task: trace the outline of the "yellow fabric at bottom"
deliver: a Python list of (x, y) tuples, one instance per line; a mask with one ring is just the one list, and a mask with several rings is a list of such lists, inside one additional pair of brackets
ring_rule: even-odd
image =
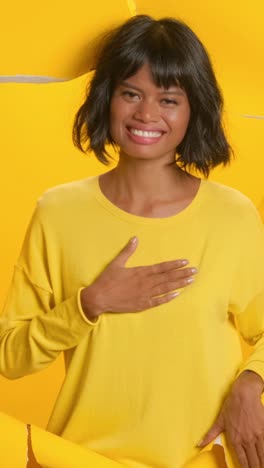
[[(39, 464), (44, 468), (85, 468), (89, 467), (96, 468), (112, 468), (125, 466), (100, 455), (92, 451), (81, 447), (73, 443), (34, 426), (31, 427), (32, 446), (35, 456)], [(31, 467), (30, 462), (27, 466), (27, 456), (28, 452), (27, 443), (27, 432), (26, 425), (19, 421), (7, 415), (0, 413), (0, 440), (1, 466), (8, 468), (22, 468)], [(222, 447), (211, 444), (183, 468), (226, 468), (227, 464), (224, 461), (224, 452)], [(226, 447), (224, 439), (222, 444)], [(233, 465), (227, 465), (233, 468)]]
[[(106, 458), (90, 450), (81, 447), (60, 437), (54, 435), (42, 429), (32, 426), (31, 430), (32, 446), (35, 456), (39, 464), (44, 468), (85, 468), (89, 467), (96, 468), (112, 468), (125, 466)], [(26, 465), (30, 468), (30, 464), (27, 465), (27, 436), (28, 437), (26, 425), (19, 421), (5, 414), (0, 413), (0, 440), (1, 466), (8, 468), (26, 468)], [(227, 464), (223, 463), (223, 448), (214, 446), (210, 451), (208, 446), (206, 451), (204, 451), (187, 464), (184, 468), (226, 468)]]
[(45, 466), (45, 468), (85, 468), (89, 467), (98, 468), (115, 468), (122, 467), (122, 465), (96, 453), (88, 449), (85, 449), (80, 446), (48, 432), (36, 427), (32, 426), (32, 443), (34, 452), (37, 459), (40, 464)]
[[(39, 464), (44, 468), (85, 468), (89, 467), (96, 468), (117, 468), (123, 466), (118, 463), (104, 457), (98, 454), (52, 434), (32, 425), (31, 429), (32, 447), (36, 458)], [(0, 413), (0, 453), (1, 467), (8, 468), (30, 468), (36, 465), (27, 464), (28, 449), (27, 444), (28, 435), (26, 425), (7, 415)]]

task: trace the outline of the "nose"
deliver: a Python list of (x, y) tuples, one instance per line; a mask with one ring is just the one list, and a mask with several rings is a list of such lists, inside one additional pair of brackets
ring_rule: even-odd
[(157, 102), (156, 102), (152, 100), (142, 99), (138, 104), (136, 108), (134, 113), (134, 117), (135, 119), (144, 123), (153, 122), (157, 122), (159, 119), (159, 110)]

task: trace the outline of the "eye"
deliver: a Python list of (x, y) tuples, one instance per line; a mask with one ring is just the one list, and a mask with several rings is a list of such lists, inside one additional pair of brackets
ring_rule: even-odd
[(126, 99), (127, 100), (131, 102), (139, 101), (140, 97), (137, 93), (127, 90), (126, 90), (121, 93)]
[(164, 98), (163, 100), (162, 98), (162, 103), (166, 104), (164, 105), (173, 106), (178, 105), (178, 101), (170, 99)]

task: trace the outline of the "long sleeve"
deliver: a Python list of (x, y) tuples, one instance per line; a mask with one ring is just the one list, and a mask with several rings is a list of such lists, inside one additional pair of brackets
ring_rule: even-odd
[(53, 292), (50, 269), (51, 262), (55, 260), (47, 245), (49, 241), (46, 226), (45, 214), (38, 204), (27, 231), (20, 256), (14, 270), (12, 282), (0, 322), (0, 372), (6, 377), (11, 379), (21, 377), (27, 374), (35, 372), (49, 365), (58, 355), (62, 351), (75, 347), (81, 340), (96, 324), (88, 320), (83, 313), (80, 302), (80, 295), (81, 287), (70, 297), (57, 304)]
[(252, 208), (242, 221), (244, 226), (241, 235), (242, 242), (240, 248), (240, 258), (238, 263), (238, 267), (234, 281), (230, 310), (235, 316), (238, 329), (243, 339), (249, 344), (254, 346), (254, 349), (247, 360), (241, 366), (239, 373), (245, 370), (251, 370), (257, 373), (264, 379), (264, 233), (263, 224), (256, 210)]

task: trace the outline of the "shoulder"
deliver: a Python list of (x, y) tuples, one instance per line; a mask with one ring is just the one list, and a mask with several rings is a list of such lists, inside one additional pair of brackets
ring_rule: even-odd
[(251, 199), (237, 189), (215, 182), (206, 180), (204, 183), (204, 206), (206, 206), (206, 215), (210, 217), (211, 222), (220, 229), (223, 230), (233, 231), (240, 235), (247, 235), (251, 232), (263, 232), (263, 223), (260, 214)]
[(61, 184), (50, 188), (41, 195), (37, 201), (34, 212), (33, 211), (32, 221), (35, 225), (39, 225), (46, 229), (59, 229), (60, 226), (69, 229), (76, 222), (77, 222), (89, 213), (96, 212), (97, 203), (95, 195), (97, 184), (97, 176)]
[(41, 195), (37, 201), (37, 205), (36, 209), (38, 213), (42, 214), (55, 212), (57, 214), (62, 214), (66, 211), (77, 210), (85, 203), (87, 204), (93, 197), (96, 184), (97, 176), (89, 177), (85, 179), (78, 180), (62, 184), (52, 187), (47, 190)]
[(256, 207), (250, 198), (240, 191), (232, 187), (212, 181), (205, 180), (204, 184), (206, 188), (207, 199), (207, 203), (213, 207), (224, 211), (232, 214), (236, 213), (240, 214), (247, 213), (257, 214), (258, 212)]
[(61, 203), (69, 201), (75, 201), (87, 196), (88, 193), (92, 191), (97, 176), (87, 177), (89, 178), (69, 182), (52, 187), (48, 189), (42, 194), (38, 200), (38, 203), (42, 205), (49, 204), (57, 203)]

